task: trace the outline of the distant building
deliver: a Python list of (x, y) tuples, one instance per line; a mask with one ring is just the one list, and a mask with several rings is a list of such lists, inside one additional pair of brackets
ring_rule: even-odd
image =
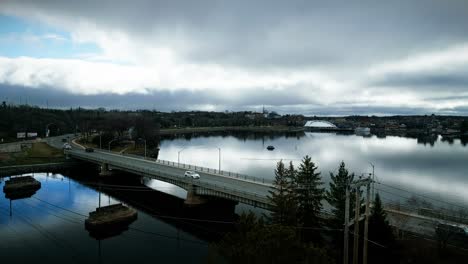
[(312, 121), (307, 121), (304, 127), (309, 130), (314, 130), (318, 131), (323, 130), (323, 131), (330, 130), (337, 130), (338, 128), (337, 126), (332, 123), (327, 121), (317, 120), (310, 120)]

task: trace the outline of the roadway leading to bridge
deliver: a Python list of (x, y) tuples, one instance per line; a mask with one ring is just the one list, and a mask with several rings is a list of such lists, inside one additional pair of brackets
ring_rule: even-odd
[[(99, 164), (107, 161), (112, 168), (112, 164), (119, 164), (123, 167), (132, 168), (139, 167), (149, 172), (149, 177), (153, 174), (163, 174), (167, 177), (168, 175), (175, 179), (183, 179), (185, 171), (190, 170), (195, 171), (200, 174), (200, 179), (191, 181), (195, 185), (209, 185), (224, 188), (227, 190), (257, 196), (259, 201), (265, 202), (267, 196), (272, 186), (271, 184), (254, 181), (237, 178), (234, 176), (229, 176), (229, 173), (225, 172), (222, 175), (212, 168), (208, 173), (205, 168), (196, 167), (195, 170), (193, 165), (184, 168), (182, 164), (177, 164), (177, 162), (170, 162), (170, 166), (166, 160), (163, 165), (161, 161), (147, 160), (142, 157), (134, 156), (128, 156), (106, 151), (95, 149), (94, 152), (86, 152), (82, 149), (72, 144), (73, 149), (69, 151), (70, 156), (81, 157)], [(61, 136), (48, 138), (44, 140), (50, 145), (56, 148), (62, 148), (64, 143), (63, 140), (66, 139), (70, 142), (74, 137), (73, 133)], [(117, 169), (118, 165), (113, 167)], [(230, 175), (237, 175), (233, 173)]]
[(269, 193), (268, 192), (273, 187), (269, 184), (250, 181), (213, 173), (198, 170), (194, 170), (194, 166), (184, 168), (182, 167), (178, 167), (176, 162), (170, 164), (174, 164), (176, 165), (163, 164), (141, 158), (131, 157), (113, 153), (98, 150), (94, 150), (94, 152), (90, 153), (83, 150), (74, 149), (68, 152), (73, 156), (74, 153), (78, 154), (83, 157), (87, 157), (91, 160), (107, 160), (110, 164), (115, 163), (128, 165), (129, 168), (134, 167), (138, 167), (147, 169), (150, 171), (158, 171), (170, 175), (174, 175), (174, 177), (184, 177), (184, 173), (189, 170), (195, 171), (200, 174), (200, 179), (192, 181), (196, 186), (198, 181), (212, 185), (222, 186), (232, 190), (236, 190), (240, 192), (246, 192), (266, 197)]

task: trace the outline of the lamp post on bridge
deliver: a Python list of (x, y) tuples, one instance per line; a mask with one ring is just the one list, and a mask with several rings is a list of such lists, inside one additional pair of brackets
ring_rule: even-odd
[(144, 141), (144, 156), (146, 160), (147, 154), (146, 139), (140, 138), (139, 139), (140, 141)]
[[(218, 150), (218, 170), (221, 171), (221, 148), (216, 146), (215, 148), (219, 149)], [(180, 165), (180, 153), (188, 148), (185, 147), (183, 148), (182, 149), (178, 151), (178, 162)]]
[(115, 139), (111, 140), (108, 144), (108, 148), (109, 152), (111, 150), (110, 146), (111, 148), (111, 143), (117, 140), (118, 139)]
[(373, 163), (369, 162), (369, 163), (372, 167), (372, 182), (371, 197), (372, 201), (376, 200), (375, 199), (374, 183), (375, 181), (375, 167)]
[(182, 149), (178, 151), (178, 164), (180, 164), (180, 154), (183, 150), (187, 149), (185, 147), (183, 148)]
[(218, 159), (219, 171), (221, 171), (221, 148), (220, 147), (216, 147), (218, 150)]

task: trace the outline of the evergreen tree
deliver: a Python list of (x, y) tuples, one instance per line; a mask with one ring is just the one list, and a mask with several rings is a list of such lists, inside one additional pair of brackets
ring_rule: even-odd
[(310, 228), (317, 228), (321, 227), (320, 214), (322, 207), (321, 201), (324, 199), (324, 194), (325, 190), (322, 186), (321, 177), (319, 172), (317, 172), (317, 168), (309, 156), (305, 156), (298, 170), (297, 175), (296, 197), (298, 206), (298, 221), (304, 228), (302, 232), (304, 240), (308, 241), (321, 242), (320, 233)]
[(288, 211), (288, 187), (287, 174), (283, 161), (278, 161), (275, 171), (275, 179), (273, 185), (272, 190), (269, 190), (268, 198), (272, 204), (271, 213), (269, 219), (272, 223), (276, 224), (285, 225)]
[(251, 212), (247, 214), (243, 213), (240, 218), (235, 230), (227, 234), (215, 247), (215, 254), (212, 252), (210, 261), (208, 263), (269, 263), (333, 263), (324, 248), (301, 244), (297, 238), (295, 228), (278, 225), (265, 225), (260, 217), (260, 220)]
[(297, 170), (295, 169), (292, 161), (290, 161), (289, 166), (286, 170), (287, 190), (288, 188), (287, 197), (287, 201), (288, 211), (286, 216), (287, 218), (287, 223), (293, 226), (297, 226), (297, 202), (296, 191), (295, 191), (297, 187)]
[[(332, 209), (333, 218), (331, 222), (333, 228), (342, 228), (344, 222), (345, 212), (346, 190), (347, 186), (354, 180), (354, 173), (349, 174), (347, 169), (345, 167), (345, 162), (341, 161), (338, 173), (335, 175), (330, 171), (331, 182), (329, 184), (330, 188), (326, 193), (326, 199), (333, 208)], [(350, 192), (350, 216), (354, 215), (353, 214), (353, 208), (355, 199), (354, 192)]]
[(376, 194), (376, 196), (369, 220), (369, 234), (368, 239), (381, 245), (380, 246), (369, 242), (369, 263), (393, 263), (398, 262), (393, 258), (395, 257), (392, 253), (392, 249), (394, 246), (394, 238), (391, 227), (388, 222), (386, 218), (386, 214), (383, 208), (381, 200), (379, 194)]

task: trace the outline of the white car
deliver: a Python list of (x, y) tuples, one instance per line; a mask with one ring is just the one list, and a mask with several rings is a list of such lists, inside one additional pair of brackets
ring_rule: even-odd
[(194, 179), (199, 179), (200, 177), (201, 176), (197, 173), (193, 171), (186, 171), (184, 175), (186, 177), (190, 177)]
[(69, 143), (65, 143), (63, 146), (63, 149), (67, 150), (71, 150), (72, 148), (70, 144)]

